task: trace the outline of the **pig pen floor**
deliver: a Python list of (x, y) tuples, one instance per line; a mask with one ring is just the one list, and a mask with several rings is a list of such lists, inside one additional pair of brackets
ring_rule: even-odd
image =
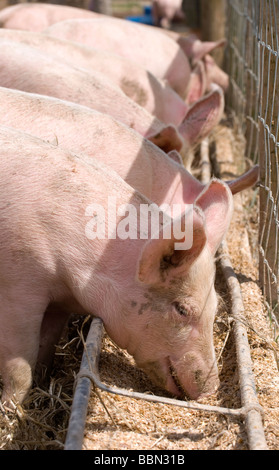
[[(166, 405), (131, 399), (92, 390), (88, 410), (83, 449), (90, 450), (248, 450), (247, 434), (244, 424), (241, 420), (216, 414), (193, 411)], [(227, 239), (231, 260), (241, 286), (246, 313), (247, 327), (258, 397), (265, 414), (264, 427), (267, 443), (270, 450), (279, 450), (279, 377), (277, 356), (279, 348), (274, 339), (279, 335), (268, 321), (258, 281), (256, 249), (257, 243), (257, 191), (250, 190), (235, 197), (235, 212)], [(56, 362), (51, 380), (44, 388), (34, 387), (24, 408), (5, 415), (0, 409), (0, 450), (48, 450), (63, 449), (72, 400), (74, 379), (79, 370), (82, 348), (81, 336), (85, 336), (89, 326), (89, 319), (74, 318), (65, 338), (57, 348)], [(223, 277), (217, 261), (217, 272), (216, 287), (221, 299), (219, 311), (215, 321), (214, 334), (221, 384), (215, 395), (200, 402), (224, 407), (237, 408), (241, 406), (235, 348), (228, 318), (230, 311), (230, 301)], [(165, 393), (153, 386), (143, 373), (136, 368), (130, 356), (116, 346), (105, 336), (100, 361), (100, 376), (105, 383), (136, 391), (153, 393), (159, 395)], [(243, 161), (244, 141), (225, 120), (214, 133), (215, 152), (221, 177), (228, 179), (244, 170), (239, 162)]]

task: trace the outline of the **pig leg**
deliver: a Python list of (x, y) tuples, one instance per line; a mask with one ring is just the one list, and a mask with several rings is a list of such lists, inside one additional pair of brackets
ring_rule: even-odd
[(36, 367), (36, 379), (40, 381), (43, 377), (49, 373), (54, 359), (55, 348), (59, 341), (70, 316), (70, 313), (62, 308), (62, 306), (55, 304), (48, 305), (48, 307), (44, 315), (40, 333), (40, 342), (38, 356), (38, 363)]
[(37, 358), (38, 353), (40, 332), (43, 315), (47, 305), (47, 297), (38, 295), (39, 292), (31, 285), (28, 290), (24, 290), (25, 296), (20, 294), (23, 289), (18, 289), (14, 285), (13, 292), (8, 292), (5, 290), (4, 294), (0, 292), (1, 306), (0, 357), (0, 371), (3, 382), (3, 391), (1, 399), (2, 403), (7, 406), (12, 403), (22, 403), (28, 392), (32, 384), (32, 374)]

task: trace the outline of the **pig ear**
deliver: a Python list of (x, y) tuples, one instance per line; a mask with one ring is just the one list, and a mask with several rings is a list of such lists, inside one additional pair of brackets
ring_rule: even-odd
[(167, 153), (171, 151), (171, 150), (175, 150), (180, 151), (183, 146), (183, 141), (176, 128), (172, 125), (168, 125), (163, 128), (159, 132), (154, 135), (149, 135), (147, 138), (165, 152)]
[(190, 108), (187, 113), (184, 120), (178, 129), (181, 134), (189, 145), (192, 146), (196, 144), (206, 137), (216, 125), (220, 122), (224, 109), (224, 94), (221, 88), (217, 86), (214, 86), (211, 92), (201, 99)]
[(259, 178), (259, 165), (256, 165), (248, 171), (234, 180), (228, 181), (226, 182), (228, 185), (233, 195), (248, 188), (253, 186), (258, 182)]
[[(172, 229), (170, 238), (163, 238), (162, 229), (159, 235), (160, 238), (153, 239), (147, 242), (144, 247), (139, 261), (137, 277), (140, 282), (150, 285), (161, 285), (186, 273), (194, 262), (199, 256), (203, 249), (207, 240), (204, 223), (204, 218), (202, 212), (197, 207), (191, 214), (187, 212), (181, 217), (171, 221)], [(185, 234), (190, 222), (193, 228), (190, 244), (189, 242), (186, 250), (180, 245), (185, 243), (185, 236), (179, 240), (174, 236), (177, 225)]]
[(191, 73), (189, 82), (188, 86), (188, 90), (187, 96), (185, 100), (186, 104), (190, 105), (196, 102), (204, 95), (206, 88), (207, 84), (205, 67), (202, 61), (198, 61), (195, 66)]
[(196, 200), (195, 204), (202, 209), (205, 216), (205, 221), (208, 245), (213, 255), (215, 254), (229, 227), (233, 211), (233, 197), (231, 192), (226, 184), (219, 180), (213, 179)]
[(173, 150), (169, 152), (168, 153), (169, 158), (170, 158), (177, 163), (183, 165), (183, 161), (181, 156), (179, 152), (177, 150)]
[(213, 42), (204, 42), (196, 43), (196, 48), (194, 43), (193, 48), (193, 54), (192, 59), (193, 57), (193, 63), (204, 58), (205, 56), (209, 54), (216, 49), (225, 46), (227, 42), (226, 39), (221, 39), (221, 40)]
[(226, 39), (222, 39), (214, 42), (205, 41), (201, 41), (194, 35), (187, 36), (189, 37), (180, 36), (177, 41), (180, 46), (183, 50), (187, 57), (191, 59), (193, 63), (198, 60), (202, 59), (206, 54), (208, 54), (217, 48), (225, 46), (226, 42)]

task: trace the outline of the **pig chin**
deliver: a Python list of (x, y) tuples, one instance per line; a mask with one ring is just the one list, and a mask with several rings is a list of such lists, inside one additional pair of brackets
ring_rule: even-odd
[(175, 378), (175, 374), (173, 371), (169, 358), (165, 358), (164, 360), (158, 361), (141, 363), (137, 363), (138, 367), (140, 367), (150, 378), (156, 385), (167, 390), (171, 394), (177, 397), (183, 397), (184, 393), (178, 382)]

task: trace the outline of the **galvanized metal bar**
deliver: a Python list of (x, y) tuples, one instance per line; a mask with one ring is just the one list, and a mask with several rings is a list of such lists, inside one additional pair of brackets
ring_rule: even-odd
[(232, 305), (231, 316), (234, 320), (233, 325), (233, 330), (235, 341), (237, 356), (241, 397), (245, 418), (246, 427), (249, 445), (250, 450), (268, 450), (264, 432), (262, 417), (263, 411), (258, 401), (252, 366), (252, 362), (250, 353), (250, 349), (245, 325), (244, 308), (240, 286), (236, 275), (232, 267), (228, 253), (226, 242), (223, 242), (221, 248), (219, 249), (220, 261), (225, 278), (227, 283), (231, 298)]
[(140, 399), (145, 401), (165, 404), (189, 409), (195, 411), (200, 411), (212, 413), (217, 413), (232, 417), (243, 418), (243, 409), (231, 409), (223, 407), (204, 405), (194, 402), (188, 402), (181, 400), (130, 391), (115, 387), (110, 387), (101, 382), (98, 372), (98, 365), (102, 342), (103, 328), (102, 321), (98, 318), (93, 318), (85, 345), (80, 370), (77, 376), (74, 396), (64, 450), (81, 450), (83, 443), (88, 404), (91, 388), (91, 382), (100, 389), (109, 393), (128, 397), (134, 399)]
[(139, 399), (144, 400), (149, 402), (160, 403), (189, 409), (195, 411), (202, 411), (212, 413), (217, 413), (234, 417), (243, 417), (243, 409), (232, 409), (210, 405), (204, 405), (193, 401), (189, 402), (160, 396), (130, 391), (122, 388), (108, 386), (101, 382), (97, 369), (93, 371), (84, 370), (84, 369), (79, 372), (81, 378), (86, 377), (90, 378), (95, 385), (102, 390), (109, 393), (128, 397), (134, 399)]
[[(88, 403), (92, 386), (91, 378), (78, 374), (74, 394), (67, 434), (65, 443), (64, 450), (81, 450), (84, 437), (84, 432), (87, 415)], [(93, 367), (93, 371), (98, 365), (99, 357), (101, 348), (103, 333), (103, 322), (98, 318), (93, 318), (85, 345), (81, 363), (80, 370), (85, 370), (90, 371)]]
[[(245, 318), (244, 316), (245, 310), (242, 297), (240, 285), (231, 263), (226, 241), (223, 241), (218, 251), (221, 266), (230, 295), (232, 304), (230, 316), (234, 319), (233, 328), (237, 357), (242, 408), (245, 418), (246, 428), (250, 450), (267, 450), (267, 446), (265, 438), (262, 420), (263, 411), (258, 401), (256, 390), (249, 344), (245, 324)], [(201, 145), (201, 159), (203, 163), (210, 163), (209, 150), (208, 145)], [(209, 177), (207, 166), (201, 167), (201, 179), (203, 183), (208, 183)]]

